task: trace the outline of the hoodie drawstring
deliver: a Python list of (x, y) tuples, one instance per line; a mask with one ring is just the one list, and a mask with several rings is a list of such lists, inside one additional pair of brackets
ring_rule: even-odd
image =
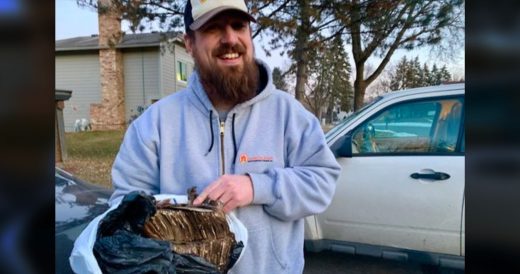
[(211, 136), (211, 143), (209, 148), (206, 154), (207, 155), (212, 150), (214, 141), (214, 136), (212, 124), (212, 110), (210, 110), (209, 120)]
[[(234, 113), (232, 117), (232, 131), (233, 147), (234, 151), (233, 152), (233, 162), (235, 162), (237, 155), (237, 146), (235, 132), (235, 121), (236, 113)], [(214, 141), (214, 135), (212, 123), (212, 116), (213, 112), (214, 111), (210, 110), (209, 121), (210, 125), (211, 139), (211, 143), (206, 155), (208, 155), (211, 151), (213, 147)]]
[(235, 126), (234, 128), (235, 123), (235, 119), (236, 113), (234, 113), (232, 119), (232, 133), (234, 149), (233, 159), (233, 163), (235, 162), (237, 155), (237, 147), (235, 133)]

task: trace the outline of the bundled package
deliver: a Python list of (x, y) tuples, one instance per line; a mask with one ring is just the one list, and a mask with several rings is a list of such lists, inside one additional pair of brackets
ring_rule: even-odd
[(233, 213), (225, 214), (221, 205), (213, 201), (206, 201), (201, 205), (195, 206), (191, 203), (196, 196), (191, 188), (189, 196), (169, 195), (147, 195), (142, 192), (132, 192), (124, 196), (122, 200), (92, 221), (76, 240), (70, 259), (72, 269), (77, 273), (225, 273), (238, 261), (247, 241), (247, 231)]

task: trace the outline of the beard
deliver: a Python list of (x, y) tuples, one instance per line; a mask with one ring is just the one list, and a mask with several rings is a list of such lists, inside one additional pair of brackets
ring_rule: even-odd
[[(209, 62), (204, 62), (200, 57), (197, 50), (193, 50), (193, 55), (195, 63), (195, 69), (198, 73), (202, 84), (208, 94), (208, 96), (212, 101), (217, 102), (234, 105), (244, 102), (254, 97), (257, 91), (259, 79), (259, 70), (257, 65), (253, 59), (245, 58), (242, 66), (222, 67), (218, 66), (214, 60), (210, 58)], [(228, 44), (222, 44), (211, 53), (213, 57), (219, 56), (230, 51), (239, 53), (243, 57), (246, 52), (245, 48), (241, 45), (237, 44), (232, 46)]]

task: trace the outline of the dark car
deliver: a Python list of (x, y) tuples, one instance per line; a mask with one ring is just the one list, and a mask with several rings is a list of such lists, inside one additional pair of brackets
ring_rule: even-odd
[(109, 207), (107, 202), (112, 192), (112, 190), (80, 180), (72, 175), (63, 170), (56, 168), (55, 175), (55, 265), (56, 273), (73, 273), (69, 263), (69, 259), (75, 240), (92, 219), (106, 211)]

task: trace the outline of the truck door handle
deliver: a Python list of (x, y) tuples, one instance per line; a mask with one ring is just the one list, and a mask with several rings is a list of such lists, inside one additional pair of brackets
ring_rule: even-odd
[(411, 178), (416, 179), (421, 179), (440, 180), (445, 180), (450, 178), (450, 175), (442, 172), (435, 172), (433, 173), (414, 173), (410, 175)]

